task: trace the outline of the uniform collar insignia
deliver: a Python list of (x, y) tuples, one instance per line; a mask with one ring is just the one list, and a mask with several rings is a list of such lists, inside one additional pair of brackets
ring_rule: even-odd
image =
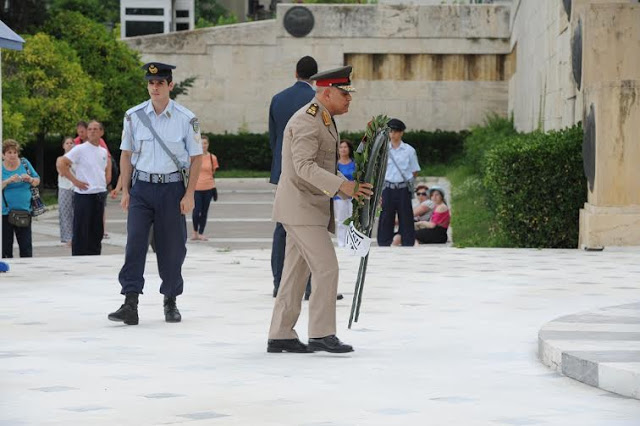
[(322, 117), (323, 121), (326, 126), (330, 126), (331, 122), (331, 118), (330, 114), (326, 111), (322, 111)]

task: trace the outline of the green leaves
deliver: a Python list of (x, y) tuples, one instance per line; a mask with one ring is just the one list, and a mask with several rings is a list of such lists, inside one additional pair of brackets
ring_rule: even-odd
[(586, 183), (583, 173), (581, 148), (583, 135), (581, 126), (578, 125), (561, 131), (552, 131), (548, 133), (536, 132), (509, 137), (485, 152), (484, 184), (495, 215), (495, 220), (501, 231), (505, 233), (516, 247), (531, 247), (576, 248), (578, 241), (578, 222), (579, 210), (586, 200)]
[[(366, 172), (370, 162), (375, 160), (372, 156), (371, 149), (376, 135), (378, 131), (384, 129), (387, 125), (389, 118), (385, 115), (379, 115), (372, 118), (368, 124), (363, 138), (359, 146), (354, 146), (356, 149), (354, 153), (354, 160), (356, 167), (354, 178), (356, 182), (364, 182)], [(346, 219), (344, 224), (348, 225), (353, 221), (355, 228), (362, 232), (360, 219), (362, 214), (363, 198), (359, 197), (352, 200), (353, 206), (353, 212), (351, 218)], [(367, 183), (376, 184), (373, 180)], [(377, 173), (373, 173), (374, 180)]]
[[(3, 111), (3, 117), (15, 125), (13, 130), (18, 134), (45, 134), (49, 132), (64, 133), (68, 131), (71, 123), (75, 123), (79, 117), (97, 116), (104, 115), (105, 111), (98, 100), (102, 95), (103, 85), (93, 79), (83, 70), (76, 52), (66, 43), (55, 39), (45, 34), (39, 33), (33, 36), (27, 36), (24, 51), (6, 51), (3, 60), (3, 87), (6, 106)], [(5, 132), (4, 137), (15, 137)], [(22, 126), (18, 127), (20, 121)]]

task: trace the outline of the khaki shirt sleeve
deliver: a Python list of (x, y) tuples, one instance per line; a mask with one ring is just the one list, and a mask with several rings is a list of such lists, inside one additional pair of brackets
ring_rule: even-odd
[(293, 167), (296, 173), (299, 177), (320, 190), (328, 197), (333, 197), (338, 191), (344, 180), (338, 176), (320, 167), (316, 161), (319, 153), (319, 138), (320, 128), (313, 117), (310, 115), (306, 114), (300, 116), (291, 126), (292, 137), (291, 147)]

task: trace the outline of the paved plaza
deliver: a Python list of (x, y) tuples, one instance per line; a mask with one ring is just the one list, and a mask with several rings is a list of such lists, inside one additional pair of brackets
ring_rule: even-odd
[[(111, 253), (102, 256), (73, 258), (64, 253), (65, 248), (42, 240), (56, 223), (50, 218), (38, 221), (34, 248), (37, 258), (11, 260), (11, 273), (0, 275), (2, 306), (0, 313), (0, 425), (159, 425), (163, 424), (234, 425), (568, 425), (640, 426), (640, 401), (581, 383), (544, 366), (538, 356), (538, 334), (544, 325), (557, 318), (640, 301), (640, 268), (636, 249), (606, 249), (602, 253), (571, 250), (462, 249), (450, 247), (372, 248), (360, 321), (349, 331), (347, 323), (359, 259), (339, 253), (341, 272), (339, 288), (346, 298), (338, 303), (338, 336), (356, 348), (351, 354), (266, 354), (266, 342), (272, 306), (269, 240), (272, 224), (239, 219), (266, 219), (272, 194), (249, 192), (230, 193), (225, 197), (265, 202), (223, 212), (223, 204), (217, 205), (220, 221), (212, 221), (212, 242), (189, 244), (185, 268), (185, 294), (177, 300), (184, 317), (182, 324), (164, 323), (155, 256), (148, 257), (146, 293), (141, 297), (139, 326), (126, 326), (108, 321), (106, 315), (122, 304), (117, 277), (123, 258), (118, 239), (123, 237), (124, 222), (109, 223)], [(306, 341), (307, 303), (296, 329)], [(640, 343), (630, 338), (622, 349), (640, 352)], [(623, 331), (638, 334), (638, 323), (628, 322)], [(222, 234), (227, 226), (246, 239), (231, 241), (233, 233)], [(121, 220), (109, 209), (110, 220)]]

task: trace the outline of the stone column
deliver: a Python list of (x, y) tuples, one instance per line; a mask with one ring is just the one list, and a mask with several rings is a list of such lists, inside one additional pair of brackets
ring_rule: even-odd
[(583, 151), (588, 182), (588, 201), (580, 212), (580, 225), (579, 246), (591, 248), (609, 246), (640, 245), (640, 4), (599, 3), (587, 5), (579, 15), (571, 18), (581, 19), (582, 33), (582, 60), (581, 67), (585, 136)]

